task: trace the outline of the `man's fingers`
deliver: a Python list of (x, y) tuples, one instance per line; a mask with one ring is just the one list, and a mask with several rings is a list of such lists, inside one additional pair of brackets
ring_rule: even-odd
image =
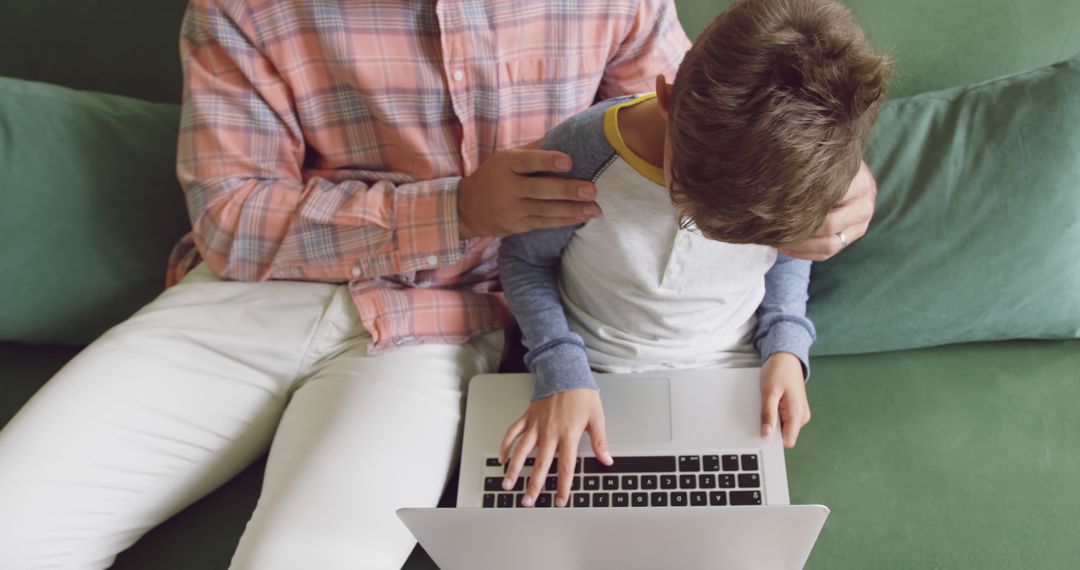
[(828, 214), (821, 227), (814, 233), (814, 237), (825, 237), (834, 235), (841, 231), (849, 232), (858, 226), (868, 225), (874, 211), (874, 203), (867, 200), (858, 200), (853, 202), (835, 207)]
[(764, 438), (770, 435), (777, 429), (779, 403), (782, 393), (780, 390), (771, 390), (763, 394), (762, 402), (761, 421), (761, 433)]
[(559, 455), (560, 459), (558, 469), (558, 477), (555, 504), (558, 507), (563, 507), (568, 504), (574, 476), (580, 438), (580, 434), (565, 437), (560, 441), (559, 450)]
[(568, 172), (572, 166), (572, 162), (569, 156), (560, 152), (529, 149), (517, 149), (511, 151), (510, 168), (513, 172), (522, 175), (546, 172)]
[(579, 219), (583, 221), (601, 215), (601, 210), (595, 203), (554, 200), (540, 200), (526, 199), (525, 204), (525, 217), (566, 218)]
[(581, 180), (538, 176), (534, 177), (521, 178), (517, 188), (520, 196), (527, 199), (545, 201), (590, 202), (595, 200), (597, 191), (593, 183)]
[(531, 216), (524, 219), (522, 222), (521, 232), (569, 226), (584, 223), (585, 220), (578, 218), (551, 218), (535, 216)]

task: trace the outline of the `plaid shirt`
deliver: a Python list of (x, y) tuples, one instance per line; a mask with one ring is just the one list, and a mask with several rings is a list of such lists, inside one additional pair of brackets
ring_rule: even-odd
[(540, 139), (545, 131), (600, 99), (650, 90), (658, 73), (672, 78), (689, 42), (676, 17), (673, 0), (293, 0), (191, 0), (180, 38), (185, 87), (177, 171), (186, 196), (194, 230), (173, 250), (169, 283), (174, 283), (203, 258), (223, 278), (246, 280), (279, 279), (347, 283), (362, 320), (373, 337), (372, 352), (421, 342), (461, 343), (475, 334), (505, 325), (510, 318), (499, 293), (495, 239), (460, 239), (458, 229), (456, 192), (460, 177), (472, 173), (492, 152)]

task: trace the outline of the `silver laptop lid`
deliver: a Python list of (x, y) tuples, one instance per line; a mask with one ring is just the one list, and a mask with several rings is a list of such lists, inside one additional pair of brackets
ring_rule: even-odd
[(662, 568), (699, 569), (802, 569), (830, 511), (822, 505), (789, 506), (730, 507), (719, 509), (672, 508), (642, 509), (399, 509), (398, 516), (442, 570), (477, 570), (511, 568), (518, 570), (609, 570), (654, 570)]

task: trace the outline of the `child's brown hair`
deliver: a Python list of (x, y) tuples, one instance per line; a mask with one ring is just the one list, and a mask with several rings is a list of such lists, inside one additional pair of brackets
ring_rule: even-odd
[(805, 241), (823, 222), (827, 213), (845, 194), (860, 165), (862, 155), (887, 88), (890, 71), (889, 58), (874, 52), (848, 9), (832, 0), (740, 0), (718, 16), (700, 36), (684, 58), (673, 85), (669, 121), (673, 201), (682, 209), (685, 221), (694, 223), (707, 237), (731, 243), (752, 243), (782, 247)]

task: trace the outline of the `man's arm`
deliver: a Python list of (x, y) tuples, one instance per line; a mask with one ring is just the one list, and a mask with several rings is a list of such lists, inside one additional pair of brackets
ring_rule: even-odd
[(181, 35), (181, 55), (186, 78), (178, 156), (178, 176), (186, 195), (196, 246), (217, 274), (238, 280), (293, 279), (336, 282), (419, 271), (454, 264), (467, 248), (462, 238), (496, 235), (587, 220), (595, 191), (591, 184), (528, 174), (569, 170), (565, 154), (533, 150), (507, 149), (497, 152), (469, 176), (416, 181), (402, 172), (366, 172), (351, 181), (304, 175), (305, 141), (291, 89), (275, 64), (266, 58), (250, 14), (251, 3), (193, 0), (186, 14)]
[(580, 336), (570, 331), (561, 301), (557, 282), (561, 253), (573, 234), (577, 225), (560, 228), (541, 230), (507, 237), (502, 241), (499, 260), (500, 276), (508, 304), (522, 330), (524, 343), (528, 349), (525, 359), (527, 367), (537, 376), (533, 399), (541, 399), (558, 392), (576, 388), (597, 388), (589, 366), (584, 343)]
[(816, 331), (812, 323), (806, 316), (811, 262), (792, 258), (783, 254), (778, 254), (777, 261), (765, 276), (765, 295), (757, 312), (758, 322), (754, 342), (761, 354), (762, 363), (767, 361), (769, 357), (778, 352), (787, 352), (797, 357), (802, 364), (805, 377), (809, 378), (809, 349), (816, 337)]
[(410, 272), (453, 263), (461, 256), (456, 203), (457, 178), (394, 184), (407, 179), (399, 173), (373, 172), (370, 183), (358, 180), (335, 182), (319, 177), (302, 178), (305, 142), (290, 90), (276, 67), (263, 56), (245, 3), (225, 3), (197, 0), (190, 5), (181, 32), (181, 52), (186, 81), (178, 155), (178, 176), (186, 194), (197, 246), (209, 265), (221, 276), (245, 281), (278, 278), (341, 282), (362, 275), (366, 277)]

